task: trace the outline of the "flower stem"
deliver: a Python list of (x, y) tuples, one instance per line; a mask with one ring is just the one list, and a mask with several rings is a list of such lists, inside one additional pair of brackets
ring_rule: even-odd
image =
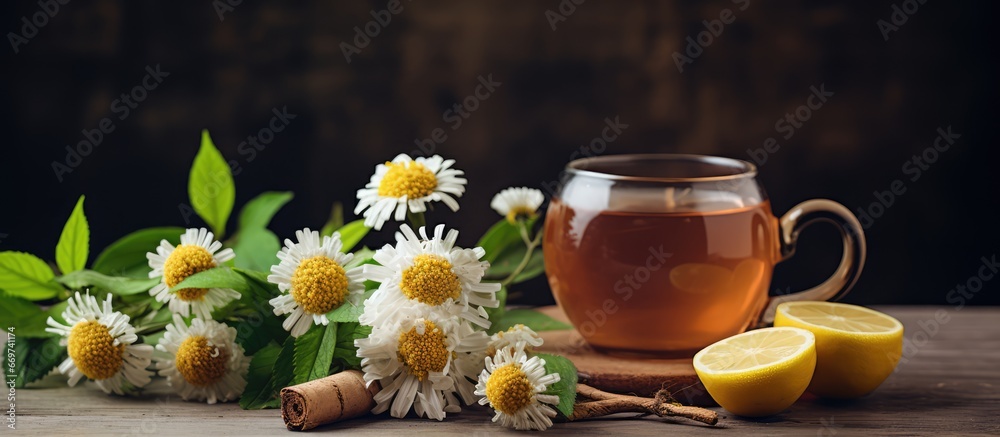
[(535, 249), (540, 245), (542, 233), (540, 232), (536, 234), (534, 238), (530, 237), (525, 221), (519, 219), (518, 223), (521, 236), (526, 245), (526, 251), (524, 257), (518, 265), (507, 278), (500, 282), (502, 287), (506, 287), (512, 283), (517, 277), (527, 266)]
[(606, 416), (611, 414), (631, 412), (637, 413), (652, 414), (662, 417), (672, 416), (681, 417), (705, 423), (709, 425), (715, 425), (718, 421), (718, 414), (714, 411), (698, 407), (680, 405), (673, 402), (669, 394), (664, 390), (660, 390), (654, 398), (646, 398), (608, 393), (583, 384), (578, 384), (576, 393), (592, 401), (578, 402), (574, 407), (574, 413), (569, 417), (570, 421)]
[(415, 212), (407, 211), (407, 219), (412, 227), (416, 230), (426, 225), (425, 217), (423, 212)]

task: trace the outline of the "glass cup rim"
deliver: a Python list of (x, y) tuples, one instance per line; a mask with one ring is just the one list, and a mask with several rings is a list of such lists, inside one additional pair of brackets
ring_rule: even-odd
[[(566, 165), (566, 172), (570, 174), (619, 181), (664, 182), (672, 183), (681, 182), (714, 182), (757, 177), (757, 166), (749, 161), (739, 159), (708, 155), (688, 154), (652, 153), (650, 154), (624, 154), (582, 158), (574, 160)], [(635, 176), (610, 173), (586, 169), (594, 164), (645, 161), (649, 160), (670, 161), (674, 162), (683, 161), (706, 163), (726, 167), (739, 168), (740, 172), (732, 174), (685, 177), (653, 176)]]

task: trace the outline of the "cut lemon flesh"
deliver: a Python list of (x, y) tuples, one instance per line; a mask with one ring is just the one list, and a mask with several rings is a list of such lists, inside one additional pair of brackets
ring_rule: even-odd
[(752, 331), (727, 338), (707, 347), (695, 355), (693, 362), (696, 372), (709, 393), (720, 406), (738, 415), (758, 417), (775, 414), (789, 407), (799, 398), (809, 384), (816, 364), (815, 338), (811, 332), (799, 328), (777, 327)]
[(853, 333), (894, 333), (903, 329), (899, 321), (883, 313), (859, 306), (829, 302), (788, 302), (779, 306), (778, 312), (789, 319), (793, 319), (805, 324)]
[(796, 327), (808, 330), (816, 336), (817, 364), (813, 380), (808, 389), (812, 393), (822, 397), (837, 398), (854, 398), (866, 395), (875, 389), (892, 373), (902, 354), (903, 326), (898, 320), (880, 312), (854, 305), (826, 302), (787, 302), (778, 306), (775, 319), (775, 326)]

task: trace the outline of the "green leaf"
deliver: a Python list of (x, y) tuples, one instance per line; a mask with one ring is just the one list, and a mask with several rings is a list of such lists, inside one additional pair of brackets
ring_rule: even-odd
[[(367, 247), (363, 247), (352, 254), (354, 255), (351, 261), (344, 265), (345, 270), (349, 270), (355, 267), (364, 265), (365, 264), (378, 264), (373, 258), (375, 252)], [(379, 283), (369, 280), (365, 280), (365, 286), (366, 290), (373, 290), (379, 287)]]
[(237, 235), (237, 240), (233, 247), (235, 254), (235, 266), (239, 268), (266, 271), (279, 262), (276, 254), (282, 249), (278, 238), (272, 231), (259, 227), (241, 229)]
[(173, 313), (167, 307), (163, 307), (158, 310), (152, 311), (140, 318), (136, 318), (133, 324), (138, 334), (152, 333), (161, 330), (172, 322), (172, 317)]
[[(491, 264), (484, 278), (487, 280), (503, 280), (512, 273), (522, 261), (526, 252), (526, 247), (522, 245), (513, 245), (507, 247)], [(533, 252), (529, 262), (512, 283), (515, 284), (523, 282), (544, 273), (544, 258), (541, 247), (537, 247)]]
[[(66, 357), (65, 348), (59, 345), (60, 338), (36, 339), (23, 338), (15, 331), (13, 350), (15, 361), (8, 363), (5, 356), (4, 369), (5, 381), (13, 380), (13, 388), (20, 388), (45, 376)], [(13, 372), (6, 364), (13, 364)]]
[(268, 282), (267, 278), (269, 275), (269, 273), (265, 271), (260, 271), (243, 269), (239, 268), (232, 269), (245, 277), (249, 281), (253, 281), (262, 284), (266, 286), (271, 287), (277, 292), (277, 285)]
[(373, 260), (374, 251), (366, 247), (362, 247), (353, 253), (353, 257), (350, 262), (346, 263), (343, 267), (347, 270), (359, 266), (366, 264), (377, 264), (377, 262)]
[(179, 244), (181, 235), (185, 232), (185, 228), (173, 227), (160, 227), (139, 230), (131, 233), (117, 240), (102, 251), (95, 260), (92, 266), (93, 270), (107, 275), (146, 278), (151, 270), (148, 265), (146, 253), (155, 253), (162, 240), (166, 240), (171, 244), (175, 246)]
[(44, 377), (54, 368), (66, 358), (66, 347), (60, 345), (60, 338), (56, 337), (40, 340), (32, 340), (30, 351), (26, 357), (26, 365), (24, 369), (23, 380), (23, 384), (28, 384)]
[(261, 409), (274, 407), (272, 375), (281, 347), (274, 343), (270, 343), (252, 355), (246, 379), (247, 383), (239, 402), (240, 407), (244, 409)]
[(334, 231), (340, 228), (344, 225), (343, 206), (340, 202), (335, 202), (332, 207), (330, 218), (322, 228), (320, 232), (321, 236), (328, 236), (332, 235)]
[(354, 344), (354, 340), (365, 338), (369, 336), (372, 330), (371, 326), (363, 325), (356, 323), (340, 323), (338, 326), (336, 347), (335, 348), (330, 373), (346, 370), (361, 370), (361, 358), (357, 356), (357, 348)]
[(89, 254), (89, 229), (87, 219), (84, 213), (83, 207), (85, 196), (81, 196), (64, 226), (59, 240), (56, 247), (56, 263), (63, 274), (70, 273), (84, 268)]
[(281, 350), (277, 358), (272, 371), (272, 381), (273, 395), (277, 397), (281, 389), (289, 385), (292, 380), (294, 373), (294, 366), (293, 362), (295, 349), (295, 339), (289, 336), (284, 342)]
[[(523, 248), (525, 245), (521, 236), (518, 226), (509, 222), (504, 218), (491, 227), (483, 236), (476, 245), (482, 247), (486, 253), (483, 259), (492, 264), (504, 250), (511, 246), (517, 245)], [(537, 218), (527, 220), (526, 225), (529, 230), (533, 228)]]
[(311, 327), (309, 331), (299, 337), (295, 341), (294, 371), (293, 384), (299, 384), (323, 377), (328, 376), (337, 340), (338, 323), (332, 322), (325, 326), (319, 325)]
[(92, 270), (79, 270), (56, 278), (56, 280), (71, 289), (78, 290), (84, 289), (88, 286), (93, 286), (112, 293), (116, 295), (129, 295), (147, 292), (161, 280), (158, 278), (141, 279), (133, 278), (107, 276)]
[(359, 299), (359, 303), (357, 305), (349, 300), (326, 314), (327, 318), (330, 322), (357, 322), (364, 309), (363, 302), (369, 298), (376, 291), (373, 289), (365, 292), (363, 298)]
[[(123, 298), (120, 298), (117, 305), (113, 305), (115, 310), (129, 316), (132, 321), (131, 324), (135, 327), (139, 320), (147, 317), (151, 317), (156, 314), (151, 305), (151, 299), (145, 299), (135, 302), (125, 302)], [(105, 299), (112, 293), (102, 292), (95, 293), (91, 290), (91, 295), (95, 297), (98, 302), (102, 302), (101, 297)]]
[(196, 156), (191, 169), (188, 188), (190, 201), (195, 212), (211, 227), (217, 238), (221, 239), (225, 232), (226, 224), (233, 209), (235, 198), (235, 188), (230, 168), (225, 159), (215, 146), (212, 141), (207, 130), (203, 130), (200, 149)]
[(267, 280), (268, 272), (240, 269), (232, 269), (244, 277), (247, 285), (247, 294), (250, 298), (265, 302), (281, 294), (277, 284), (272, 283)]
[(289, 337), (288, 332), (284, 330), (281, 324), (282, 319), (277, 318), (271, 314), (265, 314), (261, 313), (260, 318), (251, 316), (235, 323), (234, 329), (237, 329), (237, 343), (244, 347), (247, 354), (255, 353), (271, 341), (282, 342)]
[[(119, 300), (122, 306), (127, 305), (133, 305), (140, 306), (145, 305), (153, 309), (157, 309), (162, 306), (162, 302), (157, 302), (153, 296), (147, 293), (138, 292), (134, 294), (118, 294)], [(127, 279), (131, 281), (144, 281), (149, 279), (130, 278), (122, 277), (123, 279)], [(124, 314), (132, 315), (132, 312), (126, 312), (120, 309), (118, 310)]]
[(160, 330), (152, 334), (146, 335), (141, 335), (142, 343), (151, 345), (155, 346), (159, 343), (166, 332), (165, 330)]
[(534, 310), (524, 309), (512, 309), (505, 312), (502, 317), (494, 321), (489, 330), (490, 334), (506, 330), (516, 325), (521, 324), (537, 332), (556, 330), (563, 330), (572, 329), (572, 325), (566, 323)]
[(63, 324), (67, 324), (63, 316), (63, 312), (68, 308), (68, 301), (62, 301), (55, 304), (45, 310), (46, 318), (51, 317), (58, 322)]
[(250, 286), (244, 276), (230, 268), (222, 266), (214, 268), (197, 273), (186, 278), (180, 283), (171, 288), (171, 291), (175, 292), (182, 289), (191, 288), (226, 288), (236, 290), (242, 294), (248, 292)]
[(242, 346), (247, 354), (254, 354), (271, 342), (282, 342), (289, 337), (288, 333), (281, 327), (281, 319), (276, 318), (273, 314), (266, 314), (262, 312), (255, 316), (251, 316), (235, 322), (230, 323), (237, 331), (237, 335), (236, 342)]
[(290, 336), (281, 325), (285, 317), (277, 317), (273, 315), (273, 307), (268, 303), (270, 299), (277, 296), (280, 292), (276, 285), (266, 281), (267, 273), (238, 269), (233, 270), (243, 276), (246, 286), (246, 292), (239, 290), (242, 295), (237, 303), (251, 310), (251, 314), (241, 318), (227, 322), (237, 330), (237, 341), (245, 350), (247, 354), (252, 354), (272, 341), (281, 344)]
[(264, 192), (247, 202), (242, 209), (239, 218), (239, 226), (240, 230), (252, 228), (266, 228), (275, 214), (287, 203), (293, 198), (293, 192)]
[(64, 289), (53, 281), (54, 274), (51, 268), (43, 261), (37, 257), (27, 253), (11, 251), (0, 252), (0, 283), (7, 294), (34, 301), (49, 299), (54, 297)]
[(372, 229), (364, 225), (364, 220), (356, 220), (343, 226), (336, 231), (340, 233), (341, 240), (343, 244), (341, 251), (346, 253), (356, 246), (364, 237)]
[(557, 373), (560, 375), (560, 381), (549, 386), (543, 394), (559, 396), (560, 401), (557, 410), (567, 417), (572, 415), (574, 408), (576, 396), (577, 377), (577, 370), (571, 361), (563, 356), (539, 353), (535, 355), (545, 360), (546, 374)]
[(525, 267), (515, 278), (512, 282), (512, 284), (518, 284), (534, 278), (545, 273), (544, 256), (543, 251), (541, 246), (535, 248), (529, 261)]
[(0, 294), (0, 319), (4, 324), (0, 329), (8, 327), (15, 327), (15, 338), (31, 338), (50, 337), (55, 335), (45, 331), (48, 314), (32, 302), (21, 298), (5, 294)]
[[(521, 263), (525, 255), (527, 248), (521, 235), (519, 226), (504, 219), (496, 223), (481, 239), (477, 244), (487, 252), (483, 259), (491, 263), (490, 267), (486, 274), (485, 279), (499, 281), (507, 278)], [(537, 247), (533, 252), (526, 266), (511, 283), (517, 284), (536, 277), (544, 272), (544, 261), (541, 247)], [(524, 222), (527, 229), (531, 230), (537, 221), (537, 217)]]
[[(255, 301), (247, 306), (254, 310), (252, 314), (227, 322), (237, 330), (236, 342), (242, 346), (247, 354), (253, 354), (271, 342), (282, 343), (289, 337), (289, 333), (282, 327), (283, 317), (275, 317), (267, 300)], [(251, 292), (243, 297), (252, 296)]]

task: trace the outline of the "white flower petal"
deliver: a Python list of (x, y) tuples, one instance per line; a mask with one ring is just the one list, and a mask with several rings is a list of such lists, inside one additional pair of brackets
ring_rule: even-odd
[[(475, 392), (477, 396), (484, 396), (478, 402), (484, 405), (493, 403), (486, 397), (486, 385), (495, 370), (510, 365), (518, 366), (528, 379), (533, 387), (532, 401), (520, 410), (511, 414), (496, 410), (493, 421), (498, 422), (502, 425), (520, 430), (543, 430), (552, 426), (551, 418), (556, 416), (555, 410), (544, 404), (558, 404), (559, 398), (555, 396), (542, 394), (547, 388), (547, 382), (555, 383), (559, 380), (558, 374), (545, 375), (543, 365), (544, 361), (536, 356), (529, 358), (523, 348), (524, 342), (520, 342), (520, 346), (506, 346), (497, 350), (493, 357), (485, 359), (487, 369), (481, 372)], [(504, 335), (520, 335), (515, 331)]]
[[(324, 314), (317, 314), (306, 311), (295, 299), (292, 288), (291, 279), (303, 261), (320, 256), (328, 258), (342, 267), (353, 258), (353, 254), (346, 254), (339, 252), (343, 246), (339, 233), (321, 237), (319, 232), (306, 228), (296, 232), (296, 241), (285, 239), (285, 246), (278, 252), (279, 264), (271, 267), (271, 274), (267, 276), (268, 281), (277, 285), (282, 294), (269, 300), (275, 315), (289, 314), (281, 325), (294, 337), (298, 337), (307, 332), (313, 324), (326, 325), (330, 322)], [(363, 269), (359, 266), (344, 272), (348, 282), (347, 295), (344, 302), (359, 302), (364, 293)]]
[[(123, 394), (121, 379), (126, 377), (133, 386), (141, 388), (149, 383), (151, 373), (145, 368), (149, 366), (152, 349), (151, 345), (133, 345), (138, 338), (128, 316), (112, 309), (110, 293), (104, 302), (99, 304), (96, 298), (88, 294), (82, 295), (77, 291), (67, 302), (67, 308), (61, 315), (68, 325), (63, 325), (50, 317), (47, 321), (46, 331), (61, 335), (60, 344), (66, 345), (76, 325), (82, 322), (96, 323), (105, 327), (112, 338), (113, 345), (117, 346), (124, 345), (121, 367), (111, 377), (96, 381), (98, 386), (107, 393)], [(58, 366), (59, 372), (69, 377), (68, 384), (73, 387), (85, 376), (77, 367), (74, 357), (71, 355)], [(76, 357), (84, 360), (88, 357)]]
[[(379, 381), (383, 388), (375, 397), (377, 406), (372, 412), (377, 413), (388, 410), (395, 417), (405, 417), (411, 409), (418, 415), (439, 420), (443, 419), (448, 412), (455, 412), (458, 407), (456, 393), (469, 403), (475, 400), (473, 382), (482, 366), (482, 355), (455, 352), (456, 350), (483, 349), (488, 341), (484, 332), (472, 329), (467, 323), (446, 316), (429, 313), (426, 318), (417, 317), (404, 319), (388, 324), (375, 326), (369, 337), (355, 341), (362, 364), (366, 382)], [(421, 382), (405, 363), (401, 362), (399, 352), (401, 335), (412, 330), (421, 335), (426, 335), (428, 323), (432, 323), (444, 336), (449, 358), (441, 371), (429, 371)], [(470, 364), (469, 360), (478, 361), (478, 365)], [(459, 357), (452, 360), (451, 355), (456, 353)]]
[[(166, 332), (155, 349), (165, 354), (157, 356), (155, 365), (160, 375), (166, 377), (168, 383), (183, 399), (204, 401), (210, 404), (235, 400), (241, 395), (246, 384), (245, 378), (249, 366), (250, 358), (245, 355), (242, 347), (236, 341), (236, 329), (219, 322), (197, 318), (193, 319), (189, 327), (180, 316), (175, 315), (172, 323), (166, 327)], [(228, 355), (226, 363), (226, 372), (223, 376), (207, 385), (194, 385), (188, 382), (177, 368), (176, 355), (182, 344), (191, 336), (204, 337), (209, 345), (225, 350)]]
[(427, 203), (440, 200), (455, 212), (460, 208), (456, 198), (464, 193), (467, 179), (455, 177), (465, 173), (460, 170), (453, 169), (454, 160), (444, 160), (439, 154), (428, 158), (419, 157), (415, 160), (405, 154), (399, 154), (391, 162), (395, 164), (409, 165), (410, 161), (418, 163), (434, 174), (436, 185), (432, 193), (424, 197), (414, 198), (385, 196), (378, 194), (378, 189), (390, 168), (384, 164), (376, 165), (375, 172), (365, 187), (357, 191), (358, 203), (354, 211), (355, 215), (364, 212), (365, 225), (378, 230), (391, 218), (397, 221), (405, 220), (406, 212), (425, 212)]

